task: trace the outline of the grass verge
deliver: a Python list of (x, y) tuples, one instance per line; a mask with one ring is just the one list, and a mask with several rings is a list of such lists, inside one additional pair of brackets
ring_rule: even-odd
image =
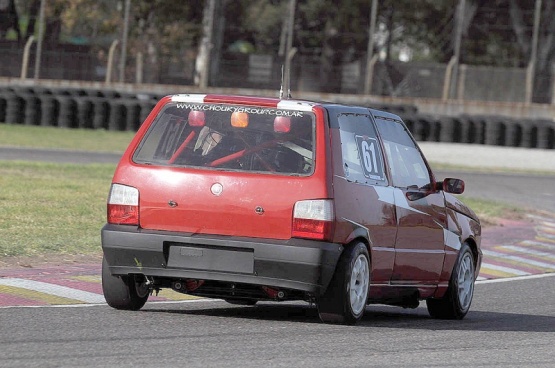
[(60, 149), (90, 151), (123, 153), (135, 133), (133, 132), (126, 132), (99, 130), (77, 129), (69, 129), (53, 127), (25, 126), (23, 125), (0, 124), (0, 146), (24, 147), (33, 148)]
[(524, 217), (526, 210), (518, 207), (496, 201), (472, 198), (461, 196), (458, 198), (478, 215), (483, 226), (493, 225), (497, 223), (497, 219), (503, 218), (508, 219), (518, 219)]
[(462, 173), (466, 172), (479, 173), (501, 173), (517, 175), (518, 174), (522, 175), (543, 176), (553, 176), (555, 172), (547, 170), (538, 170), (532, 169), (528, 170), (503, 167), (489, 167), (469, 166), (456, 165), (452, 164), (437, 163), (432, 161), (430, 164), (431, 167), (434, 172), (439, 171), (454, 171)]
[(42, 256), (46, 254), (91, 254), (100, 252), (100, 230), (105, 222), (106, 200), (115, 165), (107, 164), (96, 164), (84, 165), (4, 161), (0, 165), (0, 257), (19, 256)]

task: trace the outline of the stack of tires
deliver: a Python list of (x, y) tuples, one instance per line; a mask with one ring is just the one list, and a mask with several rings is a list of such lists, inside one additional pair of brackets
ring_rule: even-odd
[[(0, 123), (34, 125), (68, 128), (101, 129), (116, 131), (136, 131), (162, 95), (121, 93), (115, 90), (105, 89), (72, 89), (32, 87), (0, 87)], [(371, 107), (393, 113), (402, 117), (415, 138), (419, 141), (480, 144), (532, 148), (555, 149), (555, 121), (540, 119), (515, 119), (501, 116), (463, 115), (452, 117), (431, 115), (419, 113), (414, 105), (389, 104)]]
[(514, 119), (502, 116), (476, 115), (462, 115), (454, 117), (438, 116), (416, 113), (409, 113), (404, 115), (400, 114), (409, 129), (417, 141), (431, 141), (436, 142), (459, 143), (479, 144), (528, 148), (555, 149), (555, 122), (547, 119)]
[(63, 89), (0, 87), (0, 123), (48, 126), (66, 128), (103, 129), (121, 131), (136, 131), (155, 105), (161, 96), (142, 94), (123, 94), (117, 91), (109, 90)]

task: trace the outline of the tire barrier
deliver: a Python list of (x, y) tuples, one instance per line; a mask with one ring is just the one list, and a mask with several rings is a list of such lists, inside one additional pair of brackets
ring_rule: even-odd
[[(91, 89), (0, 87), (0, 123), (50, 126), (70, 128), (99, 129), (123, 131), (136, 131), (162, 96), (154, 94), (133, 94), (110, 90)], [(555, 149), (555, 121), (542, 119), (515, 119), (501, 116), (483, 115), (438, 116), (419, 113), (414, 105), (399, 105), (391, 104), (372, 107), (396, 114), (402, 117), (414, 137), (419, 141), (480, 144), (529, 148)]]
[(139, 102), (139, 107), (140, 111), (139, 118), (139, 125), (146, 120), (146, 119), (156, 104), (157, 101), (153, 98), (151, 99), (144, 99)]
[(56, 98), (59, 108), (58, 113), (57, 126), (63, 128), (74, 128), (78, 127), (77, 118), (77, 104), (74, 98), (69, 95), (64, 94), (62, 95), (57, 95)]
[(140, 120), (140, 105), (136, 99), (127, 99), (123, 101), (125, 108), (126, 113), (125, 116), (125, 130), (130, 131), (136, 131), (139, 129), (141, 121)]
[(555, 122), (550, 120), (534, 119), (517, 120), (499, 116), (477, 116), (433, 117), (419, 114), (402, 117), (417, 141), (432, 141), (454, 143), (484, 144), (489, 145), (519, 147), (526, 148), (555, 149)]
[(46, 93), (39, 95), (40, 101), (40, 117), (39, 126), (55, 126), (57, 121), (57, 117), (59, 109), (59, 104), (55, 97), (50, 93)]
[(18, 95), (12, 92), (8, 92), (5, 96), (6, 100), (6, 106), (5, 121), (12, 124), (22, 124), (24, 116), (23, 106), (23, 99)]
[(93, 103), (91, 99), (87, 97), (75, 98), (76, 103), (77, 115), (77, 128), (84, 128), (93, 129), (93, 119), (94, 107)]
[(0, 94), (0, 123), (2, 123), (6, 121), (6, 100), (3, 94)]
[(538, 128), (538, 137), (537, 148), (546, 149), (554, 148), (555, 142), (555, 129), (552, 121), (546, 120), (537, 120)]
[(126, 127), (126, 110), (125, 106), (123, 102), (119, 100), (113, 100), (110, 104), (110, 108), (108, 120), (108, 130), (123, 131)]
[(28, 93), (30, 94), (22, 94), (21, 97), (23, 100), (23, 109), (24, 111), (23, 124), (28, 125), (38, 125), (40, 121), (41, 111), (41, 106), (40, 99), (36, 95)]
[(109, 114), (109, 105), (108, 100), (100, 96), (95, 97), (91, 97), (91, 102), (93, 107), (92, 118), (92, 129), (108, 129), (107, 121)]

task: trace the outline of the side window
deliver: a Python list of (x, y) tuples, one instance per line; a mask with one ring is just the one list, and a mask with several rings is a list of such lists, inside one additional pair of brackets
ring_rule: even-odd
[(343, 168), (345, 176), (349, 181), (370, 184), (376, 184), (387, 185), (384, 169), (383, 157), (374, 126), (369, 116), (354, 114), (341, 114), (338, 118), (342, 148)]
[(393, 186), (405, 188), (414, 186), (421, 188), (431, 183), (431, 179), (429, 173), (428, 168), (421, 154), (402, 122), (394, 119), (377, 116), (375, 116), (376, 125), (384, 143), (385, 152), (391, 171)]

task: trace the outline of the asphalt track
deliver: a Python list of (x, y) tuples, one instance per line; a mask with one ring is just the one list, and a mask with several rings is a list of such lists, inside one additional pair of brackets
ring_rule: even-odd
[(363, 320), (356, 326), (327, 325), (319, 322), (315, 308), (305, 304), (264, 303), (254, 307), (231, 306), (222, 301), (207, 300), (176, 303), (149, 303), (139, 312), (118, 311), (103, 305), (91, 305), (87, 307), (0, 308), (0, 367), (412, 367), (553, 367), (555, 332), (555, 277), (520, 278), (506, 282), (477, 283), (472, 309), (463, 321), (432, 320), (428, 315), (424, 306), (411, 310), (378, 306), (368, 306)]
[(48, 149), (23, 148), (19, 147), (5, 147), (0, 146), (0, 160), (33, 161), (85, 164), (94, 163), (117, 163), (121, 156), (121, 154), (111, 153), (91, 152)]

